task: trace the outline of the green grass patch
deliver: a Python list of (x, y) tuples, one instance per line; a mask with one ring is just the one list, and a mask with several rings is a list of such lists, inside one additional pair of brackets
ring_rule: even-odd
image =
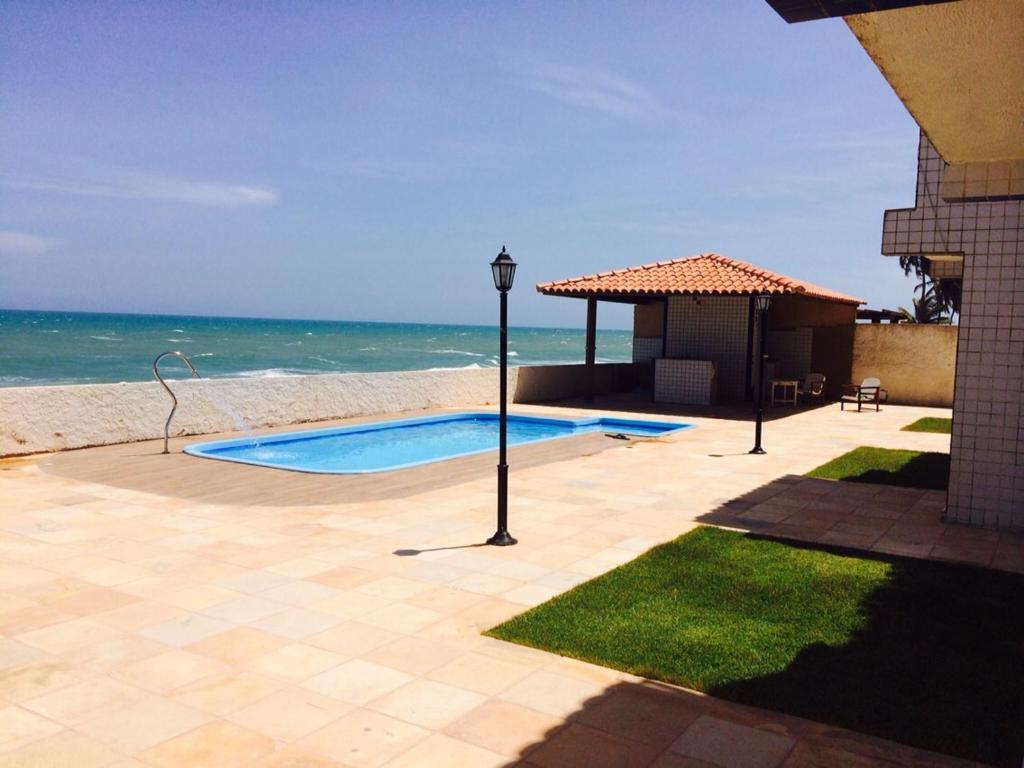
[(949, 455), (945, 453), (869, 447), (859, 447), (808, 472), (808, 477), (940, 490), (948, 488)]
[(924, 417), (903, 427), (902, 431), (922, 432), (948, 434), (951, 434), (952, 418), (930, 417)]
[(1024, 721), (1024, 576), (927, 561), (880, 557), (855, 557), (828, 550), (773, 541), (704, 526), (490, 630), (491, 636), (699, 690), (725, 699), (774, 710), (948, 754), (1019, 768), (1024, 742), (1020, 723)]

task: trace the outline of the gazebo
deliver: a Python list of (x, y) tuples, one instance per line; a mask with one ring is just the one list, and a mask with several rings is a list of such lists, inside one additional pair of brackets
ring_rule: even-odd
[(655, 401), (701, 405), (719, 402), (738, 402), (751, 398), (759, 314), (754, 311), (754, 296), (765, 292), (773, 296), (767, 319), (767, 352), (770, 358), (769, 379), (801, 380), (810, 372), (824, 373), (830, 393), (847, 381), (851, 368), (853, 332), (857, 309), (863, 300), (714, 253), (704, 254), (538, 284), (539, 293), (587, 300), (585, 399), (593, 400), (595, 374), (597, 301), (634, 304), (633, 363), (643, 368)]

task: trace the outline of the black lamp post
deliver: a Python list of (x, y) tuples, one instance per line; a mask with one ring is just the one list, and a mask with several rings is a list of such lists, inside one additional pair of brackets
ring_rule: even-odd
[(501, 251), (491, 264), (495, 288), (500, 292), (500, 383), (499, 406), (499, 462), (497, 467), (498, 473), (497, 532), (487, 540), (487, 544), (498, 546), (507, 546), (516, 544), (517, 540), (510, 535), (507, 528), (507, 485), (508, 469), (506, 461), (507, 411), (506, 403), (507, 397), (507, 295), (512, 287), (517, 266), (503, 246)]
[(754, 454), (766, 454), (761, 444), (763, 415), (764, 411), (764, 387), (765, 345), (767, 322), (767, 315), (771, 300), (771, 296), (768, 292), (755, 295), (755, 306), (758, 316), (760, 331), (758, 366), (758, 378), (756, 404), (756, 414), (755, 445), (749, 453)]

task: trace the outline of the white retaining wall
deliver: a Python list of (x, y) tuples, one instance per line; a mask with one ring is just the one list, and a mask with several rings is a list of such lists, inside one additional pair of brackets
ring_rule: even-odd
[[(496, 406), (500, 373), (495, 368), (368, 373), (332, 374), (271, 378), (186, 379), (168, 382), (180, 401), (171, 429), (171, 436), (197, 435), (241, 430), (244, 424), (257, 428), (433, 408)], [(0, 388), (0, 457), (162, 438), (171, 399), (157, 382), (136, 383)], [(510, 401), (521, 402), (547, 401), (581, 395), (586, 376), (583, 365), (513, 367), (508, 371)], [(597, 365), (596, 382), (599, 394), (632, 387), (630, 364)]]
[[(171, 436), (207, 434), (241, 429), (224, 407), (230, 407), (253, 428), (431, 408), (488, 406), (497, 402), (499, 374), (495, 368), (374, 373), (332, 374), (274, 378), (238, 378), (169, 381), (180, 402), (171, 429)], [(171, 399), (157, 382), (140, 383), (0, 388), (0, 457), (161, 438)], [(509, 390), (514, 393), (519, 368), (509, 370)]]

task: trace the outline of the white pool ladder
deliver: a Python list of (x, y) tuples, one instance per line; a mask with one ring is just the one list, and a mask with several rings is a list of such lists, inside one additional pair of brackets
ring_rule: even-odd
[(166, 390), (172, 401), (172, 407), (165, 423), (164, 434), (164, 441), (163, 454), (168, 454), (169, 429), (177, 407), (178, 402), (176, 397), (173, 392), (161, 376), (158, 367), (160, 362), (164, 357), (171, 356), (175, 356), (182, 360), (196, 378), (201, 378), (196, 370), (186, 355), (180, 351), (166, 351), (157, 356), (152, 365), (153, 374), (156, 379)]

